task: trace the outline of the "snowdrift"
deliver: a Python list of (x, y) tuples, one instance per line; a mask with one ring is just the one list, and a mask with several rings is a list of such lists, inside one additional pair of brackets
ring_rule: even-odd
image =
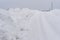
[(58, 9), (53, 10), (48, 12), (38, 11), (40, 10), (34, 10), (26, 8), (21, 9), (19, 8), (14, 8), (16, 9), (10, 8), (9, 9), (5, 10), (7, 9), (0, 9), (0, 40), (60, 40), (60, 10)]

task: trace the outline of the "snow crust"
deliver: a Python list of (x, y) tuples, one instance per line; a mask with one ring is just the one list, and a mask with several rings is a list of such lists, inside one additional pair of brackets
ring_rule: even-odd
[(58, 9), (53, 10), (48, 12), (44, 12), (39, 10), (34, 10), (26, 8), (21, 9), (19, 8), (14, 8), (16, 9), (10, 8), (8, 10), (4, 9), (0, 9), (0, 40), (60, 40), (60, 10)]

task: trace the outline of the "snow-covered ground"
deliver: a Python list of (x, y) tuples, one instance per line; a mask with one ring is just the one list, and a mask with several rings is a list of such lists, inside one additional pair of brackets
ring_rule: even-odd
[(60, 40), (60, 10), (58, 9), (52, 10), (48, 12), (43, 12), (39, 10), (32, 10), (27, 8), (23, 8), (23, 9), (18, 8), (12, 9), (14, 8), (9, 8), (8, 10), (2, 9), (0, 9), (0, 40)]

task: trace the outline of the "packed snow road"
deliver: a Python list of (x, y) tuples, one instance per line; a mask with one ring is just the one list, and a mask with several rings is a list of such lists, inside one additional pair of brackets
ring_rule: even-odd
[(49, 12), (44, 12), (37, 10), (33, 10), (25, 8), (21, 9), (17, 8), (13, 9), (14, 8), (11, 8), (7, 10), (1, 9), (0, 10), (0, 40), (60, 40), (60, 10), (53, 10)]
[(31, 27), (33, 32), (32, 33), (33, 35), (32, 36), (34, 40), (60, 40), (60, 26), (59, 28), (60, 24), (60, 17), (59, 19), (60, 16), (56, 16), (55, 14), (47, 13), (42, 13), (41, 15), (41, 13), (37, 15), (32, 18), (31, 21), (30, 27)]

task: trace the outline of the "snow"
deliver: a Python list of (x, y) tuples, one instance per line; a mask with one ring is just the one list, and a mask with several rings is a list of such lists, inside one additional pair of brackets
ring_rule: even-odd
[(52, 10), (48, 12), (44, 12), (39, 10), (34, 10), (26, 8), (20, 9), (21, 8), (16, 8), (12, 9), (14, 8), (9, 8), (8, 10), (4, 9), (0, 9), (0, 40), (60, 40), (60, 9), (58, 9)]

